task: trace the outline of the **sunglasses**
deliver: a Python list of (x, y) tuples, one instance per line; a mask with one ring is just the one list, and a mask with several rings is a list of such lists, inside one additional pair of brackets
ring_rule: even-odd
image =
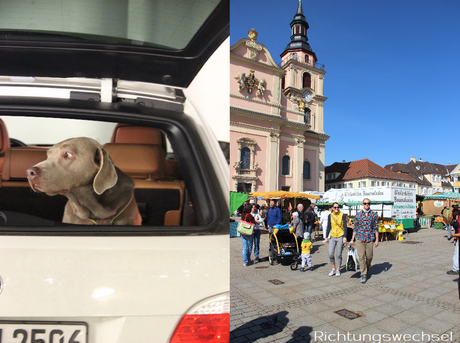
[(334, 205), (333, 209), (339, 209), (339, 207), (335, 206)]
[(370, 205), (370, 202), (366, 202), (364, 203), (362, 204), (364, 205)]

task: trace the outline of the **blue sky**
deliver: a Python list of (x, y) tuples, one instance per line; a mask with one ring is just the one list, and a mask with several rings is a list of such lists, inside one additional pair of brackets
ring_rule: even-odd
[[(310, 45), (317, 56), (318, 62), (325, 65), (324, 96), (328, 97), (324, 109), (324, 131), (331, 137), (326, 143), (326, 166), (343, 160), (352, 161), (367, 158), (382, 166), (392, 163), (408, 163), (412, 155), (432, 163), (449, 164), (460, 164), (459, 144), (460, 137), (460, 0), (302, 0), (303, 11), (310, 28), (307, 33)], [(242, 38), (247, 38), (247, 32), (253, 28), (258, 32), (258, 42), (266, 46), (276, 62), (280, 63), (280, 55), (290, 41), (291, 30), (289, 25), (296, 12), (298, 0), (230, 0), (231, 12), (230, 45)]]

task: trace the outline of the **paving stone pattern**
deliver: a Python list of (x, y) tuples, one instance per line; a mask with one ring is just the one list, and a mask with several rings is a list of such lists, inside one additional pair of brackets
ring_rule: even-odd
[[(326, 245), (320, 240), (313, 243), (312, 257), (313, 269), (305, 272), (292, 271), (289, 265), (268, 265), (268, 233), (261, 235), (261, 254), (262, 262), (244, 267), (241, 254), (242, 245), (240, 237), (231, 238), (231, 342), (239, 343), (248, 342), (410, 342), (460, 342), (460, 302), (457, 288), (459, 276), (445, 274), (451, 268), (454, 249), (452, 242), (447, 241), (445, 230), (422, 229), (404, 236), (406, 242), (418, 242), (413, 245), (393, 240), (381, 242), (374, 250), (374, 258), (367, 283), (360, 284), (360, 272), (346, 271), (343, 265), (341, 277), (328, 276), (330, 268)], [(356, 319), (348, 319), (335, 312), (345, 309), (360, 314)], [(346, 260), (347, 247), (343, 252), (343, 264)], [(280, 280), (282, 284), (273, 283), (269, 280)]]

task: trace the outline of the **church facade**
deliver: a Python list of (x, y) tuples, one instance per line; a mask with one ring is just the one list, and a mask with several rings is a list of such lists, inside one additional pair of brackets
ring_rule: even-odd
[(297, 192), (308, 191), (324, 191), (325, 171), (325, 141), (329, 138), (323, 130), (324, 114), (324, 104), (327, 99), (323, 94), (324, 66), (318, 63), (316, 55), (312, 50), (308, 42), (307, 31), (309, 27), (304, 15), (300, 0), (298, 7), (290, 26), (292, 30), (291, 41), (281, 54), (281, 64), (277, 64), (266, 47), (257, 41), (257, 32), (253, 29), (248, 32), (248, 38), (242, 38), (231, 47), (230, 58), (230, 189), (239, 192), (270, 191), (284, 190)]

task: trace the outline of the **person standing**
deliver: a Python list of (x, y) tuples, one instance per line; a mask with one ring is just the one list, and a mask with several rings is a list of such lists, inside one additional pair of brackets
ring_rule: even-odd
[(300, 249), (304, 234), (304, 225), (302, 220), (300, 219), (299, 215), (300, 214), (296, 211), (292, 213), (292, 219), (291, 224), (293, 228), (297, 241), (297, 246), (299, 251), (301, 250)]
[(328, 276), (336, 275), (337, 277), (340, 276), (340, 269), (342, 261), (342, 255), (343, 247), (347, 242), (347, 222), (346, 215), (339, 211), (339, 204), (335, 201), (332, 206), (332, 211), (328, 218), (328, 225), (326, 235), (325, 243), (328, 244), (328, 253), (332, 269)]
[(258, 205), (254, 204), (252, 206), (251, 213), (254, 219), (254, 220), (258, 223), (254, 225), (253, 234), (254, 257), (254, 263), (256, 263), (260, 262), (259, 256), (260, 246), (260, 238), (261, 234), (260, 229), (260, 225), (263, 225), (264, 222), (262, 218), (258, 212), (257, 206)]
[(311, 254), (312, 244), (310, 240), (310, 236), (308, 232), (304, 232), (304, 239), (302, 240), (301, 249), (301, 259), (302, 259), (300, 272), (304, 272), (306, 270), (304, 265), (307, 265), (307, 269), (311, 268), (312, 266)]
[(328, 224), (328, 220), (330, 213), (328, 204), (322, 212), (321, 211), (320, 220), (320, 224), (322, 228), (324, 243), (326, 238), (326, 233)]
[(447, 236), (448, 240), (451, 240), (452, 238), (452, 228), (451, 223), (453, 218), (452, 214), (453, 212), (451, 208), (450, 207), (450, 203), (451, 202), (447, 201), (446, 205), (441, 212), (441, 217), (442, 215), (445, 225), (445, 227), (447, 231)]
[(266, 205), (262, 205), (260, 214), (261, 214), (262, 219), (264, 220), (264, 224), (265, 228), (268, 228), (267, 223), (267, 219), (268, 209)]
[[(243, 246), (242, 253), (243, 258), (244, 266), (247, 266), (251, 264), (251, 260), (250, 259), (252, 251), (253, 242), (254, 234), (254, 229), (252, 235), (241, 234), (242, 242)], [(244, 203), (241, 215), (241, 220), (256, 225), (257, 223), (251, 213), (252, 207), (251, 203)]]
[(313, 228), (315, 224), (315, 214), (313, 209), (314, 207), (314, 205), (312, 205), (305, 211), (305, 215), (306, 229), (305, 231), (309, 233), (311, 238), (311, 235)]
[(301, 203), (300, 202), (297, 206), (296, 210), (293, 211), (296, 212), (297, 212), (299, 218), (303, 223), (305, 226), (305, 218), (304, 205)]
[(278, 224), (281, 224), (282, 220), (282, 216), (280, 208), (276, 206), (274, 200), (270, 200), (270, 208), (268, 209), (267, 218), (267, 228), (273, 227)]
[[(459, 273), (459, 260), (458, 241), (457, 237), (454, 237), (454, 248), (453, 265), (452, 270), (447, 271), (448, 276), (449, 275), (458, 275)], [(452, 208), (452, 219), (451, 224), (454, 230), (454, 234), (458, 234), (459, 224), (459, 218), (460, 212), (458, 206), (459, 205), (453, 205)]]
[(359, 258), (361, 271), (361, 283), (365, 283), (367, 280), (367, 275), (369, 271), (373, 257), (373, 246), (377, 247), (379, 243), (378, 216), (376, 212), (370, 210), (370, 200), (366, 198), (363, 201), (363, 205), (364, 209), (359, 212), (355, 217), (353, 235), (349, 244), (352, 247), (355, 241)]

